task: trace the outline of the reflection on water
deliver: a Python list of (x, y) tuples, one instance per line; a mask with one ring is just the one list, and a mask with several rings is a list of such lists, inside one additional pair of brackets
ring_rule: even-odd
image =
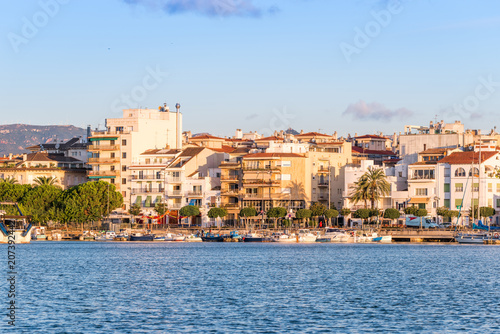
[[(17, 329), (27, 333), (194, 332), (241, 332), (256, 333), (291, 332), (302, 333), (335, 332), (427, 332), (460, 331), (498, 332), (500, 320), (498, 309), (500, 298), (499, 280), (500, 248), (492, 246), (422, 245), (243, 244), (235, 243), (102, 243), (80, 242), (37, 242), (17, 247), (19, 304)], [(0, 328), (7, 332), (5, 316)], [(2, 280), (2, 291), (6, 292), (6, 282)]]

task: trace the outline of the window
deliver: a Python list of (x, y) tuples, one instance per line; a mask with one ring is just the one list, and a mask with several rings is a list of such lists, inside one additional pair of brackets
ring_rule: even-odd
[(492, 192), (492, 183), (488, 183), (488, 192)]
[(500, 193), (500, 183), (496, 184), (496, 192), (499, 193)]
[(399, 175), (400, 179), (402, 176), (402, 172), (400, 170)]
[(122, 178), (122, 183), (124, 186), (127, 182), (126, 178)]
[(458, 210), (459, 209), (462, 203), (462, 200), (460, 199), (455, 199), (455, 206)]
[(450, 185), (449, 183), (445, 183), (444, 186), (444, 191), (445, 193), (449, 193), (450, 191)]
[(127, 144), (127, 143), (126, 139), (122, 139), (122, 146), (126, 146)]
[(469, 176), (479, 177), (479, 172), (478, 168), (475, 167), (470, 170), (469, 171)]
[(500, 198), (497, 198), (496, 201), (496, 207), (499, 208), (500, 208)]
[(488, 200), (488, 207), (492, 207), (493, 205), (493, 200), (494, 199), (490, 198)]
[(126, 152), (124, 152), (122, 153), (122, 157), (124, 160), (127, 156), (126, 157)]
[(464, 169), (462, 168), (458, 168), (455, 172), (455, 177), (465, 177), (466, 175), (466, 173)]
[(289, 174), (281, 174), (281, 180), (291, 180), (291, 175)]
[(111, 184), (115, 184), (115, 179), (110, 179), (111, 183)]
[(415, 195), (418, 196), (427, 196), (427, 188), (416, 188), (415, 191)]
[(127, 171), (127, 166), (125, 165), (122, 166), (122, 171), (125, 172)]
[(473, 183), (472, 187), (472, 191), (474, 192), (478, 192), (479, 190), (479, 183)]
[(115, 154), (113, 151), (110, 155), (111, 158), (115, 158)]
[(450, 199), (444, 199), (444, 206), (449, 209), (450, 209)]
[(281, 166), (284, 167), (291, 167), (291, 161), (282, 161)]
[(455, 191), (458, 192), (463, 192), (463, 183), (455, 183)]

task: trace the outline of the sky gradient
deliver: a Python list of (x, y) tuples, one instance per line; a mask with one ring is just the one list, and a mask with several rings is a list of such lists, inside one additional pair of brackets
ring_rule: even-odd
[(120, 108), (141, 107), (156, 108), (166, 102), (172, 109), (179, 101), (184, 118), (184, 131), (207, 132), (220, 136), (233, 135), (236, 128), (268, 134), (276, 130), (291, 128), (345, 135), (401, 132), (406, 124), (427, 125), (431, 120), (462, 121), (467, 128), (489, 131), (499, 122), (497, 107), (500, 102), (500, 73), (498, 57), (500, 53), (500, 2), (492, 0), (477, 2), (443, 0), (383, 1), (370, 0), (340, 1), (314, 0), (133, 0), (85, 1), (41, 0), (3, 3), (0, 14), (1, 52), (0, 106), (3, 116), (2, 123), (61, 124), (103, 126), (105, 118), (121, 117)]

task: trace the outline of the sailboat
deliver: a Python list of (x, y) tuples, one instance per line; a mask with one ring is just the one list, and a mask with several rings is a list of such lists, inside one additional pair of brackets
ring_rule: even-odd
[[(460, 244), (484, 244), (487, 240), (491, 238), (491, 234), (488, 228), (488, 232), (484, 231), (485, 230), (474, 233), (457, 233), (455, 236), (455, 240)], [(478, 225), (483, 225), (479, 219), (480, 211), (480, 203), (479, 199), (480, 193), (480, 183), (481, 161), (481, 138), (479, 141), (478, 174), (478, 183), (479, 187), (478, 192)], [(477, 225), (475, 224), (474, 217), (474, 206), (473, 195), (474, 191), (472, 188), (471, 195), (471, 201), (472, 223), (474, 230)], [(472, 157), (471, 167), (472, 185), (474, 180), (474, 154)], [(462, 198), (462, 202), (460, 206), (458, 220), (461, 215), (461, 210), (463, 206), (464, 196), (465, 198), (465, 191)], [(466, 190), (468, 183), (468, 178), (466, 184)]]

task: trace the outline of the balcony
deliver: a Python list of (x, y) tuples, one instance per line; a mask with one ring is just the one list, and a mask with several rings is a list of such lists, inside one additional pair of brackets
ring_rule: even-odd
[(88, 151), (115, 151), (120, 150), (120, 146), (118, 145), (89, 145), (88, 147)]
[(222, 196), (237, 196), (241, 193), (238, 192), (240, 191), (236, 189), (231, 189), (229, 190), (222, 190), (221, 193)]
[(181, 190), (174, 190), (170, 191), (166, 194), (170, 197), (182, 197), (183, 195), (183, 191)]
[(119, 163), (120, 161), (120, 159), (116, 157), (101, 157), (99, 158), (89, 158), (88, 163), (91, 164), (112, 164)]
[(178, 210), (182, 208), (182, 204), (178, 203), (172, 203), (174, 204), (168, 203), (167, 206), (169, 210)]
[(273, 193), (269, 194), (255, 193), (247, 193), (243, 195), (243, 199), (247, 200), (250, 199), (268, 200), (271, 199), (289, 199), (290, 195), (290, 194)]
[(248, 178), (250, 179), (245, 179), (242, 181), (244, 184), (248, 184), (257, 186), (266, 187), (273, 186), (277, 186), (281, 184), (281, 181), (279, 180), (267, 180)]
[(239, 208), (239, 203), (227, 203), (223, 205), (224, 207), (229, 208)]
[(318, 173), (329, 173), (329, 169), (326, 167), (319, 167), (318, 169)]
[(318, 181), (318, 187), (328, 187), (329, 183), (328, 181)]
[(279, 166), (274, 166), (276, 167), (265, 168), (245, 167), (242, 169), (244, 173), (258, 173), (262, 174), (267, 173), (280, 173), (281, 171), (281, 167)]
[(163, 177), (155, 175), (131, 175), (131, 180), (156, 180), (163, 181), (164, 179)]
[(119, 175), (119, 171), (117, 170), (107, 170), (105, 171), (89, 171), (89, 175), (88, 173), (89, 178), (108, 178), (113, 177), (113, 178)]
[(166, 180), (169, 183), (182, 183), (182, 178), (180, 177), (167, 177)]
[(225, 162), (221, 162), (221, 165), (220, 163), (219, 168), (226, 168), (239, 169), (241, 167), (241, 163), (235, 162), (231, 162), (223, 161)]
[(238, 182), (239, 180), (239, 175), (222, 175), (220, 179), (222, 180), (220, 181), (231, 181)]
[(119, 131), (110, 131), (106, 130), (98, 131), (92, 131), (90, 139), (91, 138), (97, 138), (104, 137), (112, 135), (123, 134), (128, 134), (132, 132), (129, 130), (124, 130), (126, 129)]
[(134, 188), (132, 189), (131, 190), (131, 194), (141, 194), (152, 193), (156, 193), (160, 194), (164, 193), (164, 188)]
[(201, 191), (188, 191), (187, 195), (189, 196), (187, 197), (203, 197), (203, 192)]

